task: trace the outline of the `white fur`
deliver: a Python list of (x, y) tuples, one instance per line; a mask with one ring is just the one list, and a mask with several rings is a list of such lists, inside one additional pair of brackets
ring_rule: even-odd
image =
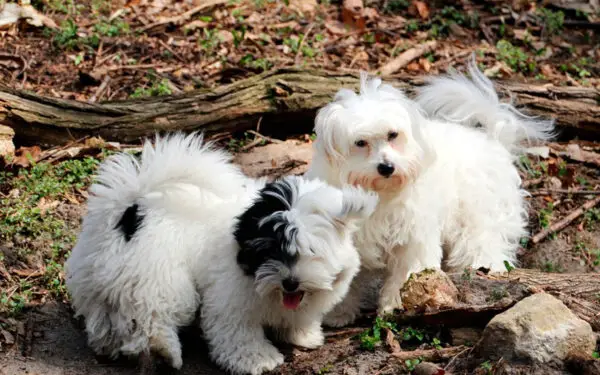
[[(165, 138), (157, 138), (156, 145), (146, 142), (140, 161), (127, 154), (116, 155), (102, 164), (95, 184), (91, 187), (88, 210), (78, 242), (67, 262), (67, 284), (76, 313), (85, 317), (89, 344), (97, 353), (115, 356), (120, 354), (135, 355), (145, 351), (153, 351), (165, 357), (174, 368), (182, 366), (181, 348), (177, 334), (178, 328), (192, 323), (199, 306), (203, 331), (209, 345), (211, 358), (234, 374), (259, 374), (283, 363), (283, 356), (265, 337), (262, 326), (273, 326), (281, 338), (294, 344), (312, 348), (323, 344), (321, 319), (347, 292), (352, 279), (359, 269), (359, 256), (352, 243), (352, 235), (359, 223), (374, 210), (378, 197), (358, 189), (338, 189), (319, 182), (289, 176), (289, 181), (297, 188), (294, 202), (286, 213), (299, 229), (295, 245), (300, 257), (295, 267), (281, 269), (299, 278), (305, 296), (297, 310), (283, 309), (278, 283), (283, 276), (276, 270), (271, 273), (271, 282), (245, 275), (236, 261), (238, 246), (233, 234), (236, 218), (250, 206), (266, 181), (246, 178), (230, 161), (230, 156), (203, 143), (201, 136), (180, 134)], [(128, 243), (116, 227), (125, 210), (136, 202), (143, 217), (141, 226)]]
[[(376, 78), (361, 77), (361, 91), (359, 95), (347, 89), (340, 90), (333, 102), (321, 109), (317, 115), (315, 130), (317, 138), (314, 144), (315, 155), (306, 177), (322, 179), (336, 186), (348, 184), (359, 185), (379, 193), (380, 201), (375, 212), (356, 235), (355, 241), (366, 273), (385, 269), (384, 283), (379, 298), (379, 313), (385, 313), (402, 306), (399, 290), (410, 274), (428, 268), (459, 270), (465, 267), (487, 267), (494, 271), (505, 270), (504, 261), (516, 263), (516, 251), (520, 238), (526, 235), (526, 192), (520, 189), (521, 180), (515, 165), (517, 143), (526, 138), (546, 138), (552, 125), (527, 119), (509, 104), (501, 104), (490, 81), (472, 67), (473, 82), (459, 75), (435, 79), (422, 89), (418, 102), (410, 100), (400, 91)], [(353, 288), (343, 303), (324, 322), (337, 326), (350, 323), (359, 311), (360, 288)], [(395, 165), (395, 171), (389, 178), (381, 177), (376, 166), (383, 162)], [(480, 122), (488, 132), (473, 128), (475, 121)], [(357, 140), (367, 141), (368, 147), (357, 147)], [(389, 132), (398, 132), (397, 139), (388, 140)], [(362, 284), (363, 271), (354, 281)]]

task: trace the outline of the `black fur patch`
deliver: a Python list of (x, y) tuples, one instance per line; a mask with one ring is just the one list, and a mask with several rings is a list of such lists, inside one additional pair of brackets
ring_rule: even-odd
[(270, 260), (277, 260), (289, 266), (293, 265), (298, 259), (298, 253), (291, 254), (288, 249), (290, 242), (294, 240), (298, 230), (282, 217), (276, 217), (259, 227), (259, 221), (277, 212), (287, 211), (291, 208), (295, 187), (286, 179), (268, 184), (261, 191), (259, 196), (249, 208), (239, 217), (234, 234), (240, 249), (237, 256), (237, 262), (247, 275), (253, 275), (262, 264)]
[(140, 226), (144, 217), (138, 214), (138, 205), (134, 204), (127, 208), (123, 214), (123, 215), (117, 224), (115, 229), (120, 229), (124, 236), (126, 241), (130, 241), (133, 236)]

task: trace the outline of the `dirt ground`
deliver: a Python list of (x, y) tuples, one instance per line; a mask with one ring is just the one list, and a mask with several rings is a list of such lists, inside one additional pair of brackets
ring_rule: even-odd
[[(473, 52), (487, 76), (537, 84), (600, 87), (600, 41), (597, 34), (598, 14), (592, 2), (579, 2), (580, 9), (554, 7), (550, 5), (569, 2), (497, 1), (426, 2), (397, 0), (365, 1), (366, 11), (356, 17), (344, 10), (340, 1), (292, 0), (230, 0), (203, 2), (196, 0), (65, 1), (57, 0), (32, 0), (34, 8), (54, 22), (56, 27), (44, 20), (46, 27), (37, 27), (24, 22), (0, 28), (0, 84), (49, 96), (95, 102), (180, 93), (198, 88), (219, 86), (272, 68), (299, 67), (355, 72), (361, 69), (377, 72), (398, 56), (428, 40), (436, 40), (436, 48), (422, 53), (393, 73), (420, 75), (444, 73), (451, 67), (462, 67)], [(80, 322), (73, 319), (64, 285), (63, 264), (77, 236), (91, 177), (98, 161), (109, 153), (136, 145), (92, 145), (86, 139), (76, 157), (56, 157), (53, 151), (31, 147), (18, 150), (16, 159), (0, 163), (0, 375), (70, 375), (139, 374), (136, 363), (96, 358), (87, 346)], [(599, 196), (600, 189), (600, 143), (562, 138), (521, 159), (523, 184), (530, 193), (530, 232), (535, 235), (564, 220), (580, 206)], [(313, 352), (285, 347), (286, 364), (277, 371), (281, 374), (407, 374), (415, 364), (395, 360), (382, 345), (373, 351), (362, 349), (360, 335), (374, 324), (370, 311), (356, 326), (329, 332), (326, 346)], [(552, 272), (600, 272), (600, 206), (589, 208), (563, 228), (535, 242), (523, 239), (519, 255), (522, 267)], [(218, 143), (236, 153), (236, 160), (250, 176), (276, 176), (303, 173), (311, 156), (311, 134), (292, 134), (286, 142), (244, 134), (218, 136)], [(206, 357), (206, 349), (195, 331), (184, 333), (184, 367), (180, 374), (222, 374)], [(452, 345), (452, 336), (445, 327), (412, 327), (421, 331), (401, 345), (411, 348), (432, 349), (434, 337), (442, 348)], [(477, 373), (486, 374), (485, 362)], [(25, 156), (28, 151), (36, 163)], [(521, 373), (536, 373), (534, 368)], [(0, 0), (0, 10), (7, 1)]]

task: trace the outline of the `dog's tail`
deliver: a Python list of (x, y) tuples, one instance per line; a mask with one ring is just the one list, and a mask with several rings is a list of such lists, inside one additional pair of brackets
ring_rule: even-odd
[(447, 76), (433, 78), (429, 80), (428, 84), (418, 90), (417, 101), (421, 107), (429, 115), (449, 121), (460, 123), (469, 126), (482, 126), (492, 138), (496, 139), (510, 150), (514, 150), (523, 140), (531, 143), (552, 138), (554, 126), (553, 121), (547, 121), (528, 116), (520, 112), (510, 103), (501, 103), (493, 84), (477, 67), (474, 57), (468, 67), (470, 79), (465, 76), (454, 71)]
[(125, 210), (137, 204), (140, 198), (175, 199), (184, 206), (187, 199), (175, 198), (185, 192), (226, 199), (235, 195), (247, 179), (238, 167), (231, 163), (231, 156), (224, 151), (214, 148), (211, 143), (204, 142), (202, 135), (195, 133), (188, 135), (177, 133), (172, 135), (163, 137), (157, 136), (154, 143), (146, 139), (139, 159), (128, 153), (120, 153), (109, 158), (101, 164), (95, 182), (90, 189), (90, 199), (88, 203), (91, 212), (96, 207), (98, 211), (113, 210)]

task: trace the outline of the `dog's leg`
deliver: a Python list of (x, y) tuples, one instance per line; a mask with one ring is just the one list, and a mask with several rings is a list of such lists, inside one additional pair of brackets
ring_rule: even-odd
[(252, 293), (245, 293), (238, 291), (228, 291), (223, 284), (213, 284), (205, 290), (201, 311), (201, 326), (206, 339), (209, 345), (211, 358), (218, 364), (234, 374), (247, 374), (258, 375), (271, 370), (284, 362), (284, 357), (279, 351), (265, 336), (260, 313), (252, 309), (256, 302)]
[(340, 303), (339, 303), (324, 317), (323, 324), (330, 327), (342, 327), (353, 323), (359, 314), (362, 294), (362, 288), (363, 272), (360, 272), (351, 283), (348, 293)]
[(176, 329), (172, 327), (162, 326), (156, 328), (156, 332), (150, 339), (150, 347), (153, 352), (155, 352), (161, 356), (175, 369), (179, 369), (183, 366), (181, 344)]
[(306, 347), (304, 348), (314, 349), (324, 344), (324, 335), (322, 329), (320, 320), (316, 320), (304, 326), (297, 326), (287, 329), (286, 336), (286, 341), (297, 346)]
[(379, 300), (378, 314), (383, 315), (393, 312), (394, 309), (403, 309), (400, 291), (403, 285), (408, 279), (411, 273), (418, 272), (428, 268), (440, 269), (443, 252), (439, 240), (440, 237), (433, 233), (424, 241), (412, 241), (403, 246), (399, 246), (394, 249), (387, 262), (387, 267), (386, 274)]

